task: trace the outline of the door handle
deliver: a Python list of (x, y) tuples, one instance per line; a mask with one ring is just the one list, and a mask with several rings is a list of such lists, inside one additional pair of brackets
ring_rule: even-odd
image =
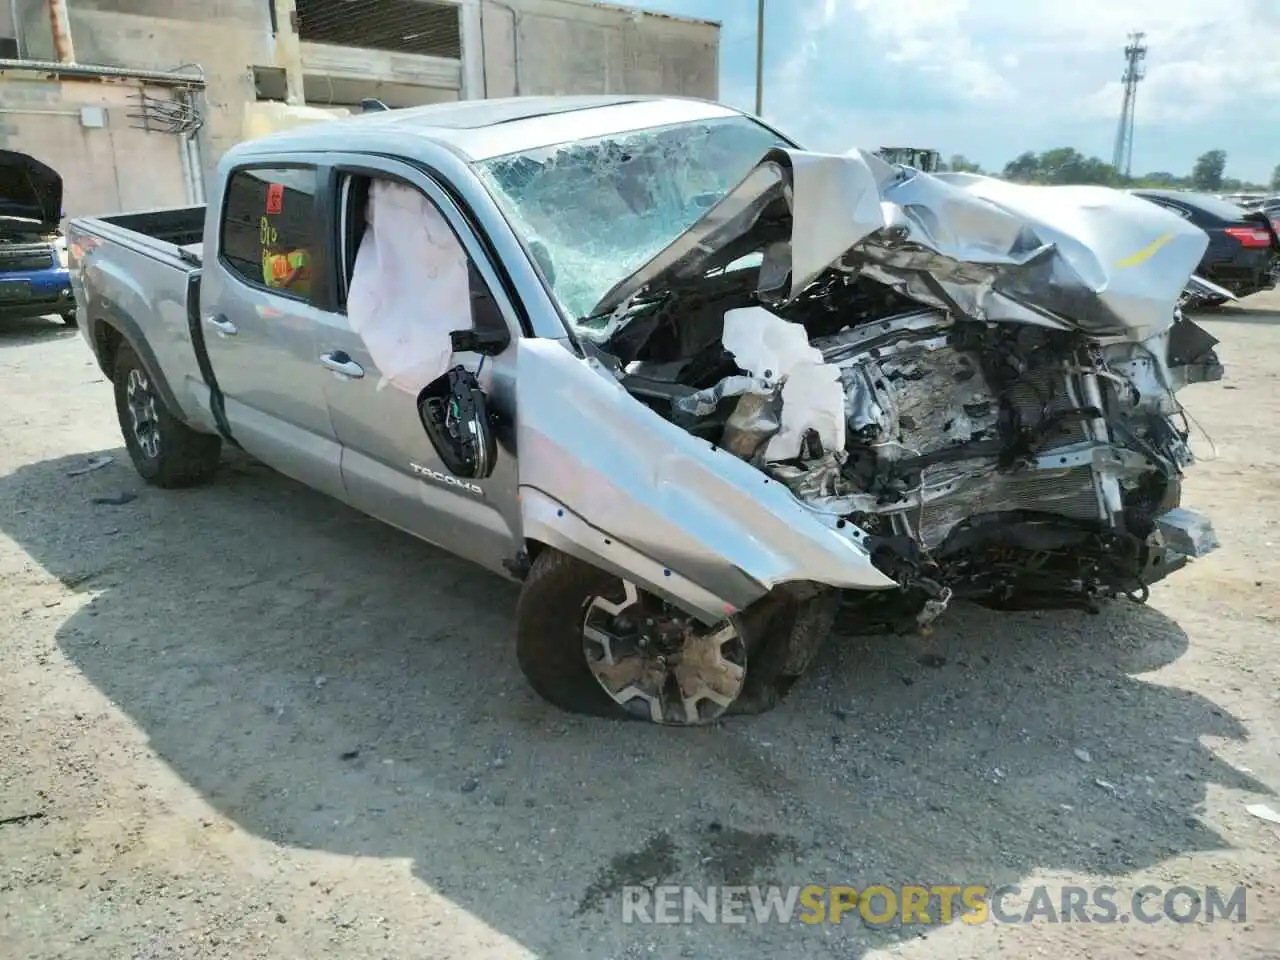
[(327, 368), (346, 377), (356, 379), (364, 376), (364, 369), (344, 352), (339, 350), (321, 355), (320, 360)]
[(206, 317), (206, 322), (217, 331), (224, 335), (235, 335), (238, 331), (236, 325), (221, 314)]

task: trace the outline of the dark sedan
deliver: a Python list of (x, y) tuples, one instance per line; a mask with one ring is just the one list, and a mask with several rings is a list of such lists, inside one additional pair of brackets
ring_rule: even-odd
[(1280, 280), (1280, 213), (1249, 212), (1230, 202), (1204, 194), (1170, 190), (1136, 189), (1131, 192), (1172, 211), (1205, 230), (1211, 241), (1196, 273), (1240, 297), (1275, 288)]

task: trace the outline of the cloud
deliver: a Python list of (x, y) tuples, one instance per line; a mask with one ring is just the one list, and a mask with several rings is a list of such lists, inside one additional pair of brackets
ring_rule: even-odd
[(832, 22), (843, 15), (856, 18), (872, 40), (881, 44), (889, 63), (939, 74), (958, 95), (979, 101), (1008, 100), (1016, 89), (995, 67), (964, 29), (964, 20), (970, 6), (968, 0), (897, 0), (887, 3), (882, 0), (825, 0), (825, 11), (830, 13)]
[(1263, 177), (1280, 158), (1280, 17), (1275, 16), (1275, 0), (1233, 0), (1230, 4), (1196, 0), (843, 0), (768, 0), (766, 116), (820, 150), (905, 141), (971, 155), (997, 166), (1020, 151), (1068, 144), (1108, 157), (1122, 98), (1123, 47), (1130, 30), (1145, 30), (1149, 52), (1138, 96), (1136, 166), (1183, 170), (1203, 149), (1227, 148), (1232, 173)]
[[(1195, 35), (1172, 36), (1163, 48), (1148, 42), (1152, 49), (1145, 76), (1138, 89), (1139, 115), (1147, 124), (1168, 126), (1193, 123), (1227, 112), (1255, 120), (1269, 112), (1272, 117), (1280, 117), (1280, 27), (1247, 30), (1232, 22), (1227, 29), (1216, 23)], [(1113, 115), (1123, 93), (1120, 80), (1112, 80), (1085, 98), (1080, 107), (1086, 115), (1102, 116)]]

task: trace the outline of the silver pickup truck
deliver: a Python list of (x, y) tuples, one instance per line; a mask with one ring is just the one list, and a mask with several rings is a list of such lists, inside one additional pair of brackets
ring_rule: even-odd
[(73, 220), (67, 236), (82, 333), (111, 381), (128, 453), (146, 481), (168, 488), (211, 480), (225, 443), (365, 513), (522, 583), (516, 618), (516, 657), (535, 691), (564, 710), (685, 725), (772, 706), (802, 674), (842, 608), (851, 630), (925, 630), (956, 600), (1007, 606), (1093, 605), (1113, 598), (1145, 599), (1147, 587), (1216, 545), (1209, 523), (1180, 506), (1181, 472), (1193, 460), (1176, 391), (1223, 375), (1211, 337), (1180, 313), (1181, 296), (1208, 241), (1203, 232), (1157, 206), (1102, 188), (1034, 188), (966, 174), (931, 175), (858, 150), (839, 156), (807, 152), (771, 127), (722, 105), (674, 98), (597, 97), (490, 100), (384, 112), (293, 130), (235, 147), (222, 159), (208, 206)]

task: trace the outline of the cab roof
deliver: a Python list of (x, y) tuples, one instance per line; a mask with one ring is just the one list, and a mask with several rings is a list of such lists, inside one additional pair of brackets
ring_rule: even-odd
[(471, 162), (595, 136), (603, 136), (674, 123), (740, 116), (740, 112), (719, 103), (693, 98), (607, 95), (599, 96), (536, 96), (475, 100), (373, 112), (327, 122), (313, 123), (232, 147), (237, 158), (279, 153), (283, 150), (322, 151), (341, 149), (372, 149), (379, 140), (389, 145), (408, 137), (445, 145)]

